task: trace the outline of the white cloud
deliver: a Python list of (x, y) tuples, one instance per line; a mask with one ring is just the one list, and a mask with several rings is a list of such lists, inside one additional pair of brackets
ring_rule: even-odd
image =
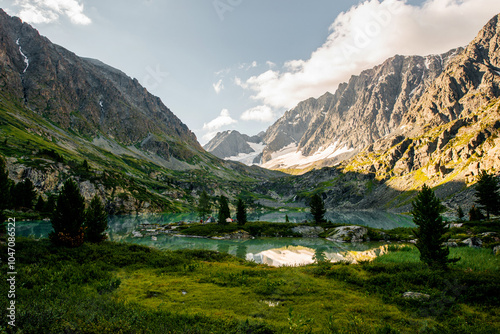
[(227, 109), (223, 109), (218, 117), (214, 119), (208, 123), (204, 123), (203, 128), (204, 129), (209, 130), (220, 129), (221, 127), (237, 123), (237, 121), (233, 119), (230, 115), (229, 111)]
[(84, 7), (79, 0), (16, 0), (13, 4), (20, 7), (20, 11), (17, 15), (24, 21), (31, 23), (50, 23), (58, 20), (61, 15), (68, 17), (72, 23), (82, 25), (87, 25), (92, 22), (90, 18), (83, 13)]
[(275, 63), (270, 61), (266, 61), (266, 65), (270, 68), (274, 68), (276, 65)]
[(213, 84), (214, 92), (215, 90), (216, 94), (219, 94), (224, 88), (224, 86), (222, 82), (222, 80), (221, 78), (218, 82)]
[(239, 86), (254, 91), (254, 99), (274, 108), (291, 108), (299, 102), (312, 96), (317, 97), (328, 91), (334, 92), (339, 83), (347, 81), (351, 75), (359, 74), (363, 70), (372, 67), (397, 54), (412, 55), (425, 55), (445, 52), (455, 47), (467, 45), (487, 21), (500, 11), (500, 0), (428, 0), (421, 6), (410, 5), (403, 0), (368, 0), (339, 15), (330, 27), (330, 34), (325, 43), (311, 54), (308, 60), (291, 60), (286, 62), (282, 70), (269, 70), (240, 83)]
[(248, 110), (247, 110), (241, 115), (241, 119), (247, 121), (254, 120), (252, 121), (267, 122), (271, 122), (275, 119), (275, 115), (273, 111), (270, 107), (265, 105), (260, 105), (262, 106), (257, 106)]

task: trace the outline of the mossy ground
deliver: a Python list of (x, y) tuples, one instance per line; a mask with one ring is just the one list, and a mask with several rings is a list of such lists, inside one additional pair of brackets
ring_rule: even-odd
[[(18, 269), (16, 292), (17, 311), (16, 328), (8, 327), (4, 316), (0, 321), (0, 330), (9, 333), (309, 333), (494, 333), (500, 331), (500, 311), (499, 258), (484, 250), (459, 249), (457, 255), (464, 259), (445, 272), (433, 272), (418, 261), (418, 253), (413, 247), (397, 248), (373, 262), (356, 265), (321, 263), (303, 267), (273, 268), (241, 260), (223, 253), (207, 251), (161, 251), (141, 246), (106, 242), (99, 245), (85, 244), (79, 248), (71, 249), (55, 247), (46, 240), (20, 239), (16, 245), (16, 265)], [(403, 299), (402, 294), (408, 290), (430, 294), (431, 299), (422, 301)], [(7, 295), (7, 285), (2, 283), (0, 294)], [(7, 265), (3, 262), (1, 270), (7, 272)], [(6, 253), (6, 246), (1, 246), (2, 253)]]

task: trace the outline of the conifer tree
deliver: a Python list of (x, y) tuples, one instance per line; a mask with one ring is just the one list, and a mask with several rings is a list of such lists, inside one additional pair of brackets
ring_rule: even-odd
[(476, 185), (476, 193), (477, 199), (476, 201), (480, 207), (486, 211), (486, 217), (489, 221), (490, 217), (490, 213), (497, 214), (500, 212), (500, 194), (498, 193), (499, 187), (496, 178), (492, 175), (487, 173), (486, 171), (482, 170), (478, 177), (478, 181)]
[(39, 194), (38, 199), (35, 205), (35, 211), (39, 212), (43, 212), (45, 211), (46, 203), (41, 195), (40, 196)]
[(52, 242), (63, 246), (74, 247), (80, 246), (84, 240), (84, 232), (83, 225), (85, 221), (85, 208), (84, 199), (80, 192), (77, 184), (73, 181), (69, 179), (64, 184), (61, 192), (57, 199), (56, 207), (53, 213), (52, 220), (52, 226), (54, 230), (49, 236)]
[(245, 204), (241, 198), (239, 198), (237, 204), (237, 209), (236, 216), (238, 225), (244, 225), (247, 221), (247, 217), (246, 208)]
[(324, 222), (324, 215), (326, 211), (323, 200), (319, 194), (316, 194), (311, 197), (310, 204), (310, 208), (312, 216), (313, 215), (315, 222), (319, 224), (319, 223)]
[(98, 243), (106, 239), (106, 235), (105, 232), (108, 226), (108, 216), (102, 203), (100, 198), (96, 195), (95, 195), (85, 213), (85, 234), (87, 240), (94, 243)]
[(25, 179), (25, 180), (16, 184), (13, 189), (12, 194), (14, 205), (17, 208), (24, 208), (33, 209), (33, 203), (36, 198), (36, 193), (33, 184), (30, 179)]
[(11, 204), (11, 189), (12, 181), (9, 179), (8, 174), (4, 160), (0, 157), (0, 210), (2, 210), (10, 208)]
[(200, 196), (197, 209), (199, 215), (202, 220), (205, 221), (205, 217), (211, 213), (211, 207), (210, 198), (208, 194), (204, 189)]
[(446, 268), (448, 263), (456, 262), (460, 259), (448, 259), (449, 251), (448, 247), (441, 246), (445, 240), (444, 235), (446, 231), (446, 225), (440, 214), (443, 210), (440, 200), (435, 195), (431, 188), (425, 185), (412, 203), (413, 208), (411, 212), (413, 216), (413, 221), (418, 227), (414, 232), (417, 237), (417, 241), (416, 246), (420, 253), (420, 260), (433, 268)]
[(457, 209), (457, 213), (458, 219), (459, 222), (463, 222), (465, 215), (461, 206), (460, 205)]
[(229, 207), (228, 200), (225, 196), (221, 195), (219, 199), (219, 204), (218, 219), (218, 223), (223, 225), (227, 224), (227, 218), (230, 218), (230, 211)]

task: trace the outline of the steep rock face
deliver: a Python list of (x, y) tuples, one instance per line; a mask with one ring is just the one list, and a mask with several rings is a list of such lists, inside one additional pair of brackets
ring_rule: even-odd
[(127, 76), (122, 72), (96, 60), (80, 58), (73, 53), (59, 46), (53, 44), (30, 26), (17, 18), (8, 16), (5, 12), (0, 10), (0, 84), (4, 98), (13, 98), (64, 129), (70, 129), (84, 136), (91, 137), (103, 135), (113, 139), (120, 143), (128, 145), (139, 143), (151, 134), (159, 135), (163, 141), (181, 141), (197, 150), (202, 150), (194, 135), (162, 102), (159, 98), (152, 95), (134, 79)]
[[(343, 170), (347, 171), (373, 175), (384, 183), (386, 189), (395, 189), (399, 192), (418, 190), (425, 183), (430, 186), (439, 187), (435, 190), (440, 197), (448, 198), (445, 202), (451, 209), (457, 205), (464, 205), (464, 209), (468, 209), (474, 200), (473, 189), (469, 186), (477, 181), (477, 177), (482, 169), (497, 174), (500, 168), (500, 70), (500, 16), (495, 16), (479, 33), (461, 54), (451, 61), (448, 66), (420, 98), (413, 103), (410, 111), (403, 119), (401, 132), (376, 142), (342, 166)], [(382, 190), (374, 192), (373, 198), (363, 200), (365, 204), (369, 202), (373, 205), (383, 205), (381, 199), (387, 199)], [(391, 205), (408, 207), (408, 198), (404, 195), (399, 199), (393, 199)]]
[(322, 122), (324, 117), (324, 112), (330, 108), (333, 95), (328, 92), (317, 99), (311, 98), (300, 103), (294, 108), (288, 111), (266, 131), (264, 138), (266, 145), (263, 154), (263, 162), (265, 163), (273, 158), (273, 153), (277, 152), (286, 147), (292, 144), (297, 146), (307, 131), (309, 127), (316, 126)]
[[(288, 145), (295, 144), (303, 156), (311, 156), (330, 148), (332, 152), (329, 164), (333, 164), (351, 157), (365, 147), (398, 129), (404, 116), (408, 111), (412, 102), (418, 100), (425, 91), (442, 72), (447, 65), (463, 49), (455, 49), (443, 54), (424, 57), (416, 56), (396, 56), (387, 60), (382, 64), (372, 69), (364, 71), (358, 76), (353, 76), (348, 83), (340, 84), (335, 94), (328, 93), (317, 99), (308, 99), (289, 111), (266, 132), (265, 141), (267, 145), (262, 161), (266, 162), (276, 157), (276, 152)], [(339, 153), (349, 151), (333, 160)]]
[(435, 80), (423, 96), (412, 104), (411, 111), (404, 118), (402, 123), (413, 135), (422, 127), (430, 127), (447, 123), (463, 116), (467, 116), (486, 104), (491, 100), (500, 96), (500, 26), (499, 22), (500, 16), (497, 15), (481, 30), (477, 36), (458, 57), (454, 58), (441, 76)]

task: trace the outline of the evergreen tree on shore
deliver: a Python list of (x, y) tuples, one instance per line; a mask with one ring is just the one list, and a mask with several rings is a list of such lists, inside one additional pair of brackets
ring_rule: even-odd
[(0, 156), (0, 210), (2, 210), (10, 208), (11, 204), (11, 188), (13, 181), (10, 180), (8, 176), (8, 172), (6, 168), (5, 162)]
[(244, 225), (247, 221), (247, 217), (246, 208), (245, 204), (241, 198), (239, 198), (237, 202), (237, 214), (236, 212), (237, 224), (240, 225)]
[(219, 199), (219, 204), (218, 219), (218, 223), (223, 225), (227, 224), (227, 218), (230, 218), (230, 211), (229, 207), (228, 200), (225, 196), (221, 195)]
[(478, 181), (476, 185), (476, 193), (477, 199), (476, 201), (479, 206), (486, 211), (486, 217), (489, 221), (490, 217), (490, 213), (495, 214), (500, 213), (500, 194), (498, 193), (499, 187), (498, 183), (496, 179), (493, 175), (487, 173), (486, 171), (482, 170), (478, 177)]
[(443, 211), (443, 207), (440, 201), (435, 195), (431, 188), (425, 185), (412, 203), (413, 208), (411, 212), (413, 216), (413, 221), (418, 227), (414, 232), (417, 238), (416, 246), (420, 253), (420, 260), (433, 268), (439, 268), (443, 269), (447, 267), (447, 264), (458, 261), (460, 259), (448, 259), (449, 252), (449, 248), (441, 245), (446, 241), (444, 235), (446, 232), (446, 225), (441, 216), (441, 212)]
[(203, 191), (200, 195), (199, 201), (197, 209), (199, 215), (202, 220), (205, 221), (206, 216), (210, 214), (211, 212), (211, 207), (210, 198), (208, 194), (204, 189)]
[(71, 247), (76, 247), (81, 245), (84, 240), (84, 230), (83, 225), (85, 221), (85, 208), (84, 199), (80, 192), (77, 184), (71, 180), (67, 180), (64, 184), (61, 192), (57, 199), (56, 207), (52, 217), (52, 226), (54, 230), (49, 236), (52, 242), (56, 244)]
[(311, 197), (310, 204), (310, 209), (315, 221), (317, 224), (321, 223), (325, 221), (324, 216), (326, 212), (326, 211), (323, 200), (319, 194), (315, 194)]
[(23, 181), (18, 183), (13, 187), (12, 196), (15, 208), (22, 208), (33, 209), (34, 200), (36, 199), (36, 194), (33, 183), (30, 179), (26, 179)]
[(94, 243), (98, 243), (105, 240), (106, 236), (105, 232), (108, 226), (108, 216), (102, 203), (100, 198), (96, 195), (95, 195), (85, 213), (85, 230), (86, 240)]

